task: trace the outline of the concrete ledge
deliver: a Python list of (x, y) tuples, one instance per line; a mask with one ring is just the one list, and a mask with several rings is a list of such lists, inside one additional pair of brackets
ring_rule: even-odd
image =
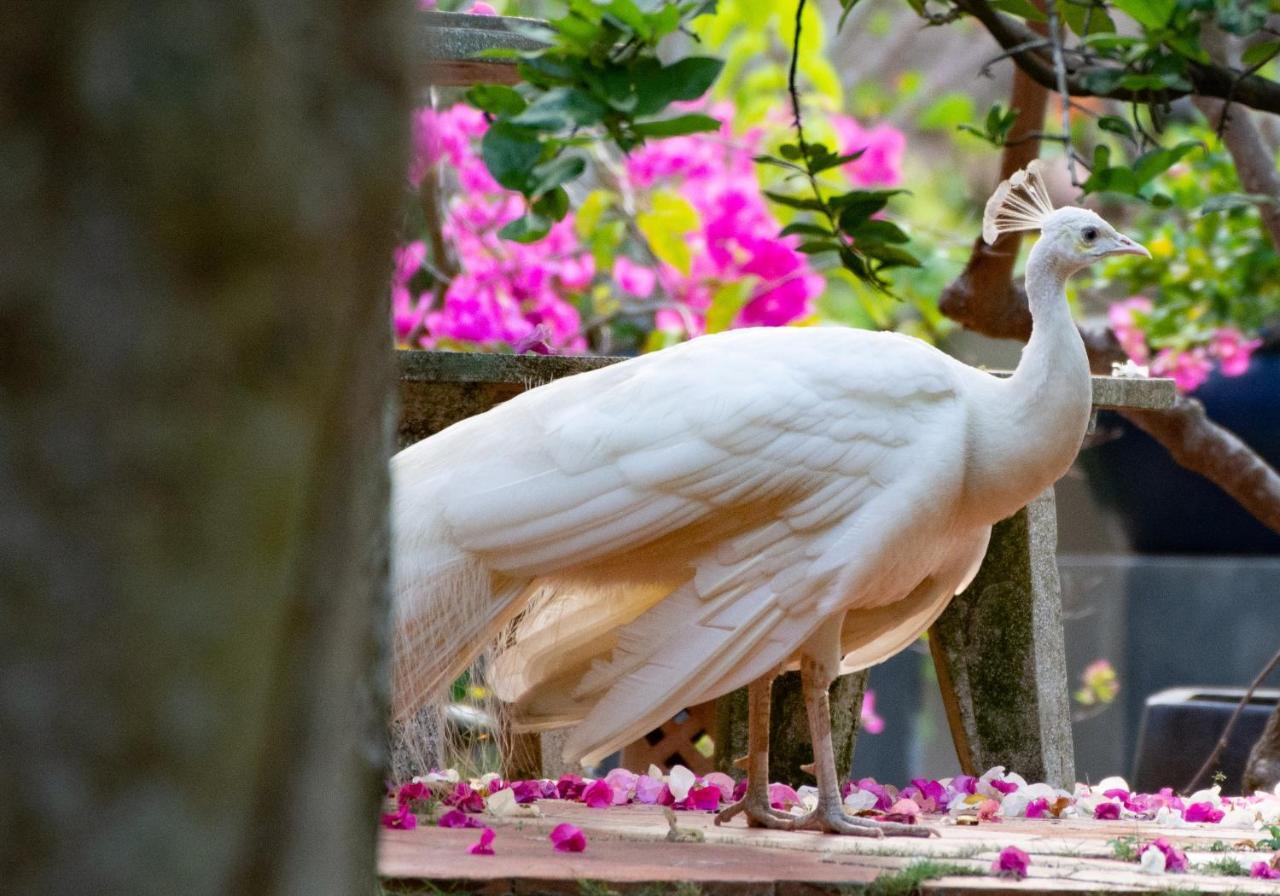
[(543, 23), (535, 19), (424, 11), (417, 41), (419, 47), (418, 58), (425, 59), (424, 76), (428, 84), (439, 86), (465, 86), (481, 83), (515, 84), (518, 80), (514, 62), (509, 60), (477, 58), (486, 50), (495, 49), (533, 50), (545, 45), (541, 42), (511, 30), (507, 24), (516, 23), (535, 26)]

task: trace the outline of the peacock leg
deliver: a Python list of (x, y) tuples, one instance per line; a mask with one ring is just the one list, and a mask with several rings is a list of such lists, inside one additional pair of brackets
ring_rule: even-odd
[[(838, 774), (835, 765), (828, 691), (840, 664), (839, 643), (832, 644), (830, 638), (821, 633), (801, 654), (802, 686), (814, 752), (814, 774), (817, 780), (818, 804), (811, 813), (795, 821), (795, 829), (810, 829), (857, 836), (880, 837), (888, 835), (922, 837), (939, 836), (938, 832), (928, 827), (881, 821), (849, 815), (844, 811)], [(839, 629), (837, 625), (834, 629), (838, 636)]]
[(771, 705), (771, 687), (777, 672), (772, 672), (748, 685), (748, 790), (742, 799), (717, 813), (714, 821), (717, 826), (728, 821), (740, 813), (745, 814), (748, 826), (787, 829), (794, 825), (795, 817), (771, 807), (768, 792), (768, 770), (769, 732)]

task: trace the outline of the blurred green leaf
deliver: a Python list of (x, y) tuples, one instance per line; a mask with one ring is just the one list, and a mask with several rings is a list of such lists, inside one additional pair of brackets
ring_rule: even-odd
[(535, 133), (504, 121), (497, 121), (490, 126), (483, 137), (481, 145), (482, 156), (489, 171), (498, 183), (509, 189), (523, 191), (529, 183), (532, 169), (542, 155), (543, 148)]

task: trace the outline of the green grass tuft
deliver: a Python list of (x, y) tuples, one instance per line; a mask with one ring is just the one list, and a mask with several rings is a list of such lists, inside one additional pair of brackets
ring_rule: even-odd
[(1138, 850), (1138, 841), (1136, 837), (1122, 837), (1107, 841), (1107, 845), (1112, 848), (1112, 857), (1120, 861), (1129, 862), (1137, 861), (1139, 857)]
[(1223, 857), (1195, 866), (1194, 870), (1203, 873), (1225, 876), (1248, 877), (1249, 869), (1234, 857)]
[(926, 859), (915, 862), (898, 872), (881, 875), (868, 884), (846, 885), (840, 887), (840, 892), (853, 896), (918, 896), (922, 891), (922, 884), (927, 881), (950, 876), (978, 876), (986, 873), (973, 867)]

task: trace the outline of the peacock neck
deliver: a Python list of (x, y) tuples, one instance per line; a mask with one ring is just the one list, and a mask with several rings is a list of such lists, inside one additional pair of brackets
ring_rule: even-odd
[(1073, 271), (1056, 258), (1042, 239), (1031, 251), (1026, 270), (1026, 291), (1033, 323), (1032, 332), (1013, 375), (1005, 380), (988, 379), (974, 407), (968, 482), (973, 506), (992, 523), (1020, 509), (1064, 474), (1077, 454), (1087, 426), (1091, 401), (1091, 382), (1086, 353), (1065, 298), (1065, 282)]

